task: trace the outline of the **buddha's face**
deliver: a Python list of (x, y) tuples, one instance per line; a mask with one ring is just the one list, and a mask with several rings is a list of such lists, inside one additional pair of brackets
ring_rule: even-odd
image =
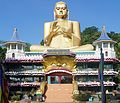
[(55, 14), (56, 18), (60, 18), (65, 19), (67, 16), (67, 11), (68, 11), (66, 6), (63, 2), (62, 4), (57, 4), (55, 8)]

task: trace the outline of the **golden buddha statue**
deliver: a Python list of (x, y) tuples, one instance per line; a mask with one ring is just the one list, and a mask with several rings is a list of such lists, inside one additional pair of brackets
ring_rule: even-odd
[(93, 50), (93, 46), (90, 44), (85, 45), (81, 46), (80, 45), (81, 40), (80, 33), (80, 26), (79, 22), (73, 21), (71, 21), (67, 19), (69, 15), (68, 14), (69, 11), (68, 10), (67, 6), (65, 2), (59, 1), (61, 2), (57, 2), (54, 9), (54, 15), (55, 21), (50, 22), (46, 22), (44, 25), (44, 46), (40, 46), (36, 45), (31, 46), (30, 49), (32, 51), (43, 51), (47, 49), (69, 49), (73, 51), (86, 50)]

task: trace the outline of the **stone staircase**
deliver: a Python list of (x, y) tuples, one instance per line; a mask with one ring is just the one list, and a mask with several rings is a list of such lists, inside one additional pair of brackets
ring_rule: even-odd
[(57, 103), (55, 102), (60, 103), (64, 103), (62, 102), (66, 103), (64, 102), (71, 103), (72, 103), (73, 99), (72, 101), (72, 95), (73, 85), (71, 84), (48, 84), (47, 87), (46, 97), (46, 101), (44, 102), (51, 103)]

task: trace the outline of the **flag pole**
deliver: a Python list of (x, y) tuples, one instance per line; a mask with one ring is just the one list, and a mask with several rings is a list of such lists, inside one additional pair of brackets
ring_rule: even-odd
[(104, 53), (102, 53), (102, 48), (101, 46), (100, 52), (100, 56), (101, 56), (100, 60), (99, 69), (99, 76), (101, 89), (101, 95), (102, 103), (106, 103), (106, 96), (105, 92), (104, 79)]

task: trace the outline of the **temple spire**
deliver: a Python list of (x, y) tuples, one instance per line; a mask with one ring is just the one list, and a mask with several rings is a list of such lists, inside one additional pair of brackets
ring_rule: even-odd
[(104, 27), (103, 25), (101, 35), (97, 40), (112, 40), (107, 34), (106, 29), (105, 25)]
[(117, 43), (113, 40), (107, 35), (106, 28), (105, 26), (102, 26), (102, 30), (101, 34), (99, 38), (93, 42), (94, 45), (99, 42), (110, 42)]
[(13, 30), (13, 34), (11, 40), (12, 41), (20, 41), (18, 36), (17, 29), (18, 28), (14, 28)]

